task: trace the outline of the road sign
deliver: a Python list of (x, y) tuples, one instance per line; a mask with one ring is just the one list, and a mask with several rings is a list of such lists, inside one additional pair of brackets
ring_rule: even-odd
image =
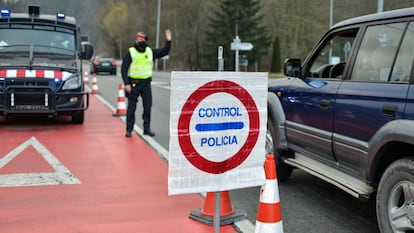
[(248, 51), (252, 50), (254, 46), (253, 47), (252, 43), (246, 42), (232, 42), (231, 45), (231, 50), (237, 50)]
[[(259, 124), (260, 122), (258, 109), (249, 93), (242, 87), (236, 83), (224, 80), (219, 80), (206, 83), (195, 91), (187, 100), (183, 107), (178, 122), (178, 128), (181, 132), (178, 136), (180, 147), (188, 161), (196, 167), (203, 171), (210, 173), (217, 174), (223, 173), (232, 169), (238, 166), (245, 160), (252, 150), (257, 141), (260, 129)], [(224, 92), (232, 95), (241, 100), (248, 114), (250, 125), (247, 138), (245, 142), (238, 152), (229, 158), (220, 162), (210, 161), (199, 154), (192, 144), (190, 133), (190, 126), (191, 118), (199, 103), (208, 96), (220, 92)], [(234, 121), (230, 120), (225, 122), (201, 123), (197, 123), (195, 126), (196, 131), (203, 132), (210, 132), (228, 130), (234, 130), (243, 129), (245, 124), (243, 121)], [(239, 107), (230, 106), (215, 108), (200, 108), (197, 113), (201, 118), (208, 117), (217, 117), (224, 116), (227, 118), (236, 118), (242, 115)], [(236, 135), (227, 135), (222, 137), (203, 137), (200, 141), (200, 146), (220, 146), (225, 145), (238, 144), (239, 141)]]
[(265, 153), (264, 149), (267, 113), (267, 73), (200, 72), (172, 72), (170, 119), (170, 146), (169, 169), (169, 194), (197, 192), (221, 191), (258, 185), (262, 185), (264, 181), (263, 164)]

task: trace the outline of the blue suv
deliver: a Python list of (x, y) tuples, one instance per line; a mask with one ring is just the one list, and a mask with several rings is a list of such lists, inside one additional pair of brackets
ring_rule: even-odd
[(268, 108), (267, 152), (274, 153), (276, 157), (278, 177), (280, 181), (286, 180), (297, 167), (333, 184), (357, 198), (363, 199), (376, 198), (378, 224), (381, 232), (414, 232), (414, 51), (414, 8), (407, 8), (354, 18), (337, 23), (324, 35), (303, 63), (300, 59), (290, 58), (285, 60), (284, 72), (287, 77), (269, 81)]

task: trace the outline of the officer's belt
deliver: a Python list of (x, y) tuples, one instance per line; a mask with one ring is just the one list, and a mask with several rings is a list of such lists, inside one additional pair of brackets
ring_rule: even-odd
[(129, 83), (132, 84), (139, 85), (137, 84), (149, 82), (153, 79), (150, 77), (149, 78), (143, 79), (137, 79), (129, 78)]

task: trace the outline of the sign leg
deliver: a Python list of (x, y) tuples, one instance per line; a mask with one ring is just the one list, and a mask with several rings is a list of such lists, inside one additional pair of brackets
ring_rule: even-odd
[(214, 226), (214, 231), (215, 233), (219, 233), (220, 231), (220, 192), (218, 191), (219, 192), (215, 192), (215, 205), (214, 218), (213, 222)]

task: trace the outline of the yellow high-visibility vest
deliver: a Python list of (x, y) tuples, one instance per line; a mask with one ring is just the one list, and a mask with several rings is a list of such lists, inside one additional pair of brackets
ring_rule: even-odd
[(146, 79), (152, 77), (153, 67), (153, 53), (151, 48), (147, 47), (146, 48), (145, 52), (142, 53), (137, 51), (134, 47), (130, 47), (129, 50), (132, 60), (129, 68), (128, 75), (130, 78), (135, 79)]

